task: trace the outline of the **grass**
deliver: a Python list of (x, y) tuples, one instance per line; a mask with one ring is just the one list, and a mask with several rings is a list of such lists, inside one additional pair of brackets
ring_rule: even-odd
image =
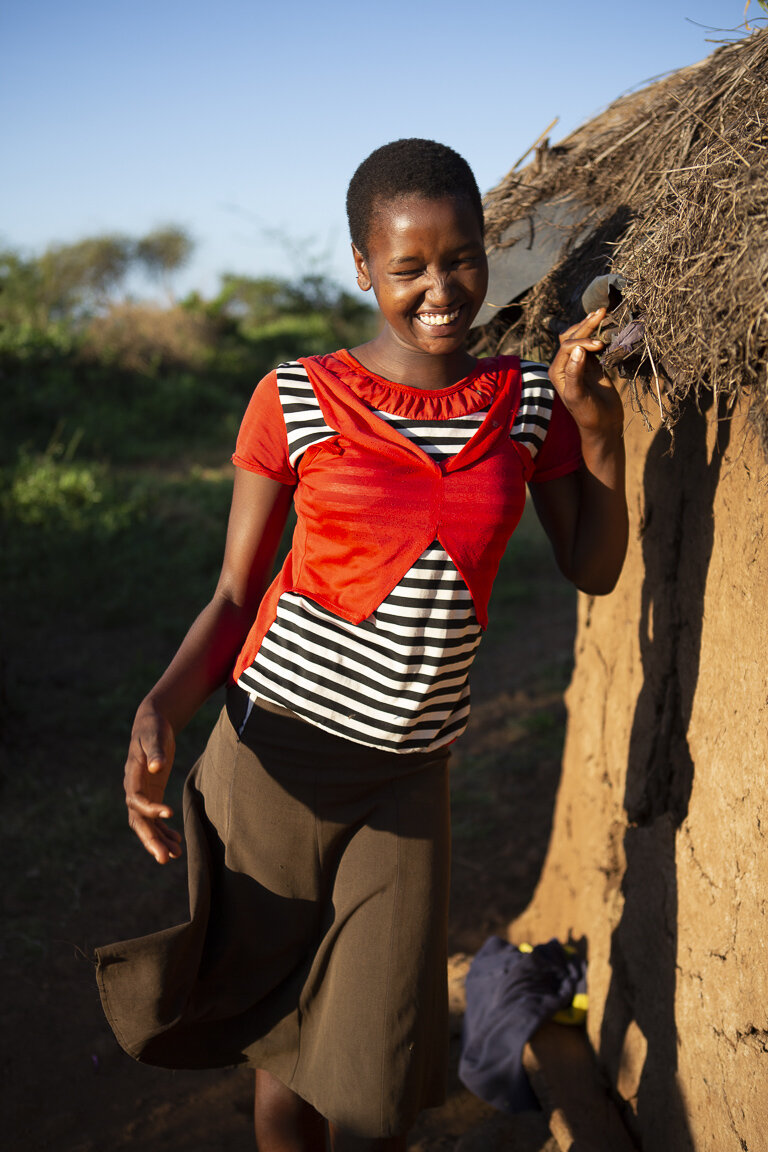
[[(112, 879), (117, 890), (122, 869), (135, 866), (135, 845), (126, 825), (120, 782), (132, 715), (139, 700), (160, 673), (188, 625), (211, 592), (218, 570), (231, 486), (230, 467), (207, 471), (194, 465), (167, 473), (149, 469), (127, 472), (100, 462), (84, 462), (50, 451), (37, 458), (22, 456), (3, 493), (3, 648), (2, 719), (5, 739), (1, 767), (5, 850), (13, 864), (4, 893), (10, 923), (4, 949), (13, 958), (45, 954), (58, 920), (39, 918), (40, 903), (71, 916), (94, 868)], [(188, 766), (201, 746), (217, 708), (209, 704), (181, 736), (176, 762)], [(178, 811), (184, 772), (173, 776), (168, 799)], [(177, 881), (170, 876), (150, 881), (164, 889)]]

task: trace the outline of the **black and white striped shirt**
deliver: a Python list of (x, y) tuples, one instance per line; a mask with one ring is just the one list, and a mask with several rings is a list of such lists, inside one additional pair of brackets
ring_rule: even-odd
[[(252, 698), (279, 704), (327, 731), (369, 746), (400, 753), (433, 750), (455, 739), (465, 729), (470, 709), (469, 670), (482, 635), (468, 588), (440, 543), (433, 542), (370, 617), (358, 624), (350, 624), (307, 597), (286, 591), (279, 599), (276, 615), (251, 666), (245, 669), (237, 682)], [(300, 363), (281, 365), (277, 373), (278, 390), (287, 434), (289, 462), (294, 469), (308, 447), (337, 434), (326, 422), (304, 367)], [(480, 427), (489, 404), (480, 410), (453, 419), (419, 420), (375, 408), (375, 413), (435, 459), (455, 455)], [(522, 397), (511, 433), (534, 457), (546, 434), (553, 406), (553, 390), (544, 365), (522, 361)]]

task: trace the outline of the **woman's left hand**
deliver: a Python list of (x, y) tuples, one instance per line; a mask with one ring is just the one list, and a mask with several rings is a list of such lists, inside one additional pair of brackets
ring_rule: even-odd
[(602, 307), (568, 329), (560, 337), (560, 347), (549, 369), (549, 377), (582, 433), (591, 436), (608, 436), (620, 434), (623, 426), (623, 406), (621, 398), (597, 358), (597, 354), (605, 349), (603, 342), (594, 335), (607, 312)]

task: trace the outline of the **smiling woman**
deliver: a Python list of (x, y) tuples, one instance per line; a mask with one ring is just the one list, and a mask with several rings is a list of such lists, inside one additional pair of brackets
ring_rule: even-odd
[[(598, 363), (600, 310), (566, 332), (551, 368), (506, 357), (476, 361), (464, 344), (487, 287), (482, 208), (474, 177), (461, 156), (437, 143), (413, 138), (379, 148), (354, 174), (347, 203), (360, 289), (375, 292), (384, 322), (380, 334), (367, 344), (281, 365), (258, 384), (245, 413), (233, 457), (236, 476), (222, 571), (214, 596), (194, 623), (171, 664), (137, 711), (125, 772), (129, 823), (161, 865), (182, 854), (164, 795), (177, 733), (215, 688), (227, 681), (227, 705), (186, 786), (184, 819), (189, 858), (191, 921), (159, 934), (99, 949), (98, 975), (104, 1007), (121, 1045), (137, 1059), (167, 1067), (209, 1067), (246, 1062), (256, 1069), (255, 1125), (259, 1148), (273, 1152), (321, 1152), (329, 1136), (332, 1152), (401, 1152), (417, 1111), (443, 1101), (447, 1050), (446, 946), (449, 857), (447, 766), (450, 746), (468, 723), (470, 666), (488, 620), (488, 602), (501, 555), (521, 516), (527, 482), (564, 574), (595, 594), (613, 588), (627, 544), (620, 400)], [(291, 500), (298, 516), (290, 554), (268, 588), (268, 577)]]

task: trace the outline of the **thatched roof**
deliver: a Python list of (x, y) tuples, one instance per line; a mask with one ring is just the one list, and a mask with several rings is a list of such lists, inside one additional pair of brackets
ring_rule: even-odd
[[(580, 295), (592, 278), (611, 269), (627, 277), (623, 318), (644, 316), (647, 336), (642, 362), (632, 370), (634, 399), (644, 408), (662, 409), (665, 424), (673, 424), (683, 398), (706, 387), (729, 403), (744, 397), (768, 441), (768, 28), (716, 50), (709, 58), (621, 99), (554, 147), (542, 147), (528, 168), (512, 171), (486, 198), (487, 235), (491, 252), (511, 243), (510, 260), (532, 243), (535, 221), (558, 205), (572, 203), (573, 226), (563, 225), (564, 243), (555, 266), (509, 307), (502, 307), (480, 332), (477, 347), (485, 351), (518, 350), (529, 356), (550, 356), (557, 343), (548, 318), (561, 315), (572, 322), (581, 316)], [(529, 220), (530, 239), (519, 222)]]

